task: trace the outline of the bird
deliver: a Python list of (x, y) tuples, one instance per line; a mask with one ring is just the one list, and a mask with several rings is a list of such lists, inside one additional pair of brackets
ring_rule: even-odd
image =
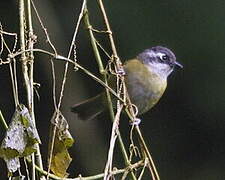
[[(138, 116), (143, 114), (149, 111), (152, 107), (156, 105), (162, 96), (166, 89), (167, 85), (167, 78), (173, 71), (176, 66), (182, 68), (184, 67), (178, 62), (177, 62), (175, 54), (171, 50), (166, 47), (160, 46), (155, 46), (144, 50), (144, 51), (138, 54), (136, 58), (130, 59), (124, 62), (123, 67), (125, 73), (124, 77), (127, 90), (132, 104), (136, 105), (138, 112)], [(106, 93), (102, 92), (96, 96), (76, 104), (71, 107), (71, 111), (77, 114), (79, 119), (84, 120), (92, 119), (101, 113), (107, 108), (106, 101)], [(109, 83), (113, 82), (113, 78), (109, 77)]]

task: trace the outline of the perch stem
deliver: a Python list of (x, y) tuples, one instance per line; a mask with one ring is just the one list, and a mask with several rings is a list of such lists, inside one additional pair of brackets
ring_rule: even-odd
[[(95, 56), (97, 62), (99, 66), (99, 70), (103, 77), (103, 79), (106, 85), (108, 85), (106, 72), (105, 71), (98, 49), (93, 32), (91, 26), (89, 19), (87, 6), (85, 6), (84, 15), (84, 21), (85, 25), (88, 30), (92, 46)], [(126, 166), (129, 166), (130, 164), (130, 162), (126, 151), (125, 146), (124, 144), (120, 133), (118, 129), (118, 137), (119, 143), (122, 153)], [(115, 117), (113, 109), (112, 102), (109, 90), (106, 87), (106, 91), (108, 106), (110, 114), (111, 120), (114, 121)], [(136, 178), (132, 170), (131, 172), (131, 176), (133, 180), (136, 180)]]
[[(117, 54), (117, 52), (113, 37), (112, 32), (110, 26), (102, 0), (98, 0), (99, 6), (101, 10), (104, 20), (106, 27), (106, 32), (108, 32), (108, 35), (110, 42), (113, 54), (114, 59), (116, 64), (117, 70), (121, 68), (122, 64)], [(141, 132), (138, 125), (135, 126), (135, 130), (136, 130), (140, 140), (145, 152), (146, 153), (149, 160), (150, 166), (153, 169), (150, 169), (152, 176), (152, 177), (154, 180), (158, 180), (160, 179), (156, 168), (151, 155), (145, 142)], [(133, 108), (130, 108), (131, 114), (132, 115), (132, 119), (136, 119)], [(131, 104), (130, 99), (128, 93), (126, 93), (126, 100), (127, 98), (128, 104), (132, 105)], [(125, 84), (124, 82), (125, 90), (127, 92), (127, 90)], [(131, 107), (133, 106), (129, 106)]]

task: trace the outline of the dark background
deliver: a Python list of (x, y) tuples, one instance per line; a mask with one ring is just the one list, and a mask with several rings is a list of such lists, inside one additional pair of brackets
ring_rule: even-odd
[[(176, 53), (177, 59), (185, 68), (177, 70), (169, 77), (169, 84), (166, 92), (160, 102), (152, 110), (141, 117), (143, 120), (140, 126), (152, 153), (162, 179), (171, 180), (220, 180), (225, 179), (225, 124), (224, 120), (225, 114), (225, 31), (225, 10), (225, 0), (197, 0), (193, 1), (179, 0), (164, 0), (154, 1), (144, 0), (140, 1), (128, 0), (113, 1), (105, 0), (105, 6), (112, 29), (118, 53), (122, 60), (134, 57), (144, 49), (157, 45), (162, 45), (170, 48)], [(74, 115), (69, 110), (70, 106), (95, 95), (102, 90), (101, 86), (80, 71), (76, 72), (70, 66), (63, 102), (62, 110), (69, 123), (71, 132), (75, 140), (75, 144), (70, 150), (73, 160), (69, 171), (72, 177), (82, 174), (84, 176), (102, 172), (106, 161), (111, 124), (106, 113), (94, 121), (84, 122), (76, 120)], [(36, 6), (54, 44), (60, 54), (67, 56), (73, 33), (80, 9), (81, 1), (59, 1), (55, 0), (49, 1), (35, 1)], [(50, 121), (53, 111), (51, 65), (48, 56), (36, 54), (35, 63), (35, 82), (42, 84), (39, 90), (40, 100), (36, 99), (36, 116), (38, 129), (42, 140), (41, 150), (46, 162), (46, 156)], [(8, 123), (14, 111), (12, 90), (8, 66), (3, 64), (0, 68), (0, 107)], [(77, 50), (78, 62), (97, 75), (97, 69), (86, 30), (82, 24), (78, 35)], [(5, 31), (18, 32), (18, 1), (0, 1), (0, 20)], [(100, 29), (104, 27), (101, 15), (97, 5), (97, 1), (88, 2), (90, 12), (91, 22), (95, 28)], [(49, 49), (44, 34), (34, 14), (34, 30), (39, 39), (36, 46), (45, 49)], [(60, 89), (64, 66), (62, 62), (56, 62), (57, 82), (58, 93)], [(123, 121), (120, 128), (127, 142), (128, 126), (127, 121)], [(25, 102), (23, 83), (19, 81), (20, 102)], [(99, 40), (109, 51), (109, 44), (104, 35), (98, 35)], [(116, 155), (115, 160), (116, 166), (123, 167), (120, 155)], [(6, 178), (6, 170), (0, 172), (1, 180)], [(0, 137), (3, 138), (4, 130), (0, 125)], [(5, 168), (4, 160), (0, 160), (1, 166)], [(11, 43), (12, 37), (6, 42)], [(120, 154), (117, 148), (115, 154)], [(4, 52), (1, 58), (5, 59)], [(18, 78), (22, 77), (19, 72)]]

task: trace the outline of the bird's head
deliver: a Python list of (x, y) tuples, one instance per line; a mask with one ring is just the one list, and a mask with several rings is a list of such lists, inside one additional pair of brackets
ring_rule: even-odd
[(174, 67), (177, 66), (181, 68), (183, 67), (181, 64), (176, 61), (176, 57), (174, 53), (169, 49), (165, 47), (160, 46), (156, 46), (145, 50), (136, 57), (144, 64), (147, 65), (150, 69), (164, 78), (167, 78), (169, 74), (173, 71)]

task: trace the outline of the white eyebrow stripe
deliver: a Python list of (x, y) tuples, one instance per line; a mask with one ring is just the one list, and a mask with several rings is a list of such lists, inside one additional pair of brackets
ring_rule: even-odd
[(159, 52), (155, 54), (157, 55), (156, 56), (160, 57), (160, 59), (163, 59), (161, 58), (167, 54)]

